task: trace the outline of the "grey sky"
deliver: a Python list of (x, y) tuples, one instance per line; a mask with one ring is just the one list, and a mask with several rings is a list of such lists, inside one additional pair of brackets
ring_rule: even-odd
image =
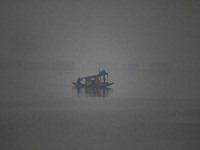
[(55, 0), (13, 1), (6, 0), (1, 2), (0, 9), (1, 26), (0, 28), (1, 52), (1, 58), (6, 59), (16, 59), (38, 61), (47, 61), (52, 60), (65, 59), (82, 63), (96, 62), (100, 62), (137, 63), (142, 64), (156, 62), (163, 62), (170, 63), (191, 68), (198, 68), (199, 64), (200, 54), (199, 50), (200, 46), (200, 1), (196, 0), (178, 0), (174, 1), (170, 0), (96, 0), (75, 1), (71, 0)]

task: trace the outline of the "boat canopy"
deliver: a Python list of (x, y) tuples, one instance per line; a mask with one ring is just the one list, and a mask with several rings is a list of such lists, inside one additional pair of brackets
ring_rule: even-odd
[(95, 75), (83, 77), (79, 77), (80, 80), (87, 79), (89, 79), (103, 76), (108, 75), (108, 73), (104, 70), (102, 70), (98, 72), (100, 73)]

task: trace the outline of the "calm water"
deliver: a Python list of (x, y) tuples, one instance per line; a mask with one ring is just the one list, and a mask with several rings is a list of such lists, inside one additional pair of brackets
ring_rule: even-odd
[(1, 71), (1, 79), (0, 124), (0, 149), (42, 150), (46, 149), (51, 150), (72, 150), (76, 149), (95, 150), (111, 150), (134, 149), (141, 150), (150, 149), (175, 150), (179, 149), (184, 150), (196, 150), (200, 149), (200, 120), (199, 115), (200, 111), (199, 90), (199, 74), (195, 73), (177, 73), (147, 72), (123, 73), (110, 72), (110, 81), (116, 83), (108, 89), (101, 90), (99, 89), (82, 89), (78, 90), (72, 86), (71, 82), (76, 80), (77, 76), (88, 75), (80, 72), (67, 72), (43, 70), (39, 71), (22, 70), (20, 71), (8, 70), (6, 71)]

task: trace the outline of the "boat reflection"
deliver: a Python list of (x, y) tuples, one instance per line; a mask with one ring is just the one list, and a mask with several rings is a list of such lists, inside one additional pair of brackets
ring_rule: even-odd
[(77, 87), (74, 88), (77, 90), (77, 96), (93, 97), (108, 97), (109, 93), (113, 90), (110, 88), (101, 88), (87, 87), (83, 88)]

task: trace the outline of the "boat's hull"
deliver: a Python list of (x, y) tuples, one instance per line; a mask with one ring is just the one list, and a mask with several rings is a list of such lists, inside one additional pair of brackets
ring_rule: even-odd
[(83, 84), (79, 84), (76, 82), (71, 83), (78, 87), (89, 87), (100, 88), (104, 88), (109, 86), (115, 83), (105, 83), (97, 84), (89, 85)]

